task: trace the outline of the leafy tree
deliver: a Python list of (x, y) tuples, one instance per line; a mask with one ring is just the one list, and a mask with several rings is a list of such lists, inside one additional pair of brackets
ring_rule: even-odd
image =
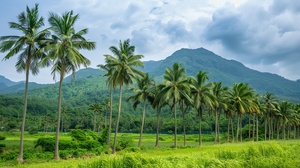
[(210, 83), (206, 83), (206, 80), (208, 80), (208, 76), (207, 72), (204, 72), (200, 70), (196, 75), (196, 78), (192, 78), (192, 87), (191, 93), (193, 97), (194, 101), (194, 106), (197, 110), (198, 111), (199, 125), (199, 146), (203, 145), (202, 144), (202, 134), (201, 125), (202, 117), (205, 107), (211, 108), (213, 107), (214, 99), (215, 99), (212, 92), (212, 84)]
[(59, 150), (58, 146), (59, 142), (59, 134), (61, 110), (62, 94), (62, 83), (64, 78), (66, 74), (70, 72), (74, 73), (76, 69), (80, 68), (80, 65), (84, 65), (86, 67), (91, 63), (85, 56), (81, 54), (79, 50), (82, 49), (92, 50), (95, 49), (95, 43), (86, 40), (83, 36), (88, 33), (88, 29), (83, 29), (77, 32), (75, 30), (74, 26), (80, 15), (74, 15), (72, 10), (65, 13), (60, 16), (54, 13), (50, 13), (50, 16), (48, 20), (51, 26), (51, 30), (53, 31), (52, 39), (48, 39), (45, 43), (47, 44), (46, 48), (48, 52), (49, 51), (47, 59), (43, 59), (43, 65), (48, 67), (51, 63), (53, 64), (51, 73), (56, 77), (57, 72), (60, 76), (59, 85), (58, 108), (57, 118), (56, 137), (56, 142), (55, 149), (54, 160), (59, 160)]
[(184, 67), (181, 67), (180, 63), (174, 63), (172, 68), (168, 67), (165, 72), (164, 77), (164, 81), (163, 85), (164, 85), (159, 95), (157, 96), (161, 97), (165, 97), (166, 101), (170, 101), (171, 106), (171, 110), (174, 109), (174, 148), (177, 148), (177, 119), (176, 114), (177, 104), (180, 100), (183, 97), (190, 101), (191, 102), (190, 98), (189, 97), (190, 88), (187, 77), (186, 76)]
[(143, 62), (139, 59), (143, 58), (143, 55), (134, 55), (135, 47), (130, 45), (130, 41), (129, 39), (124, 41), (124, 42), (120, 41), (119, 46), (119, 50), (117, 47), (113, 46), (110, 47), (110, 51), (114, 54), (114, 56), (108, 55), (104, 55), (105, 57), (106, 66), (112, 71), (111, 78), (112, 82), (110, 82), (113, 88), (117, 88), (115, 87), (119, 85), (119, 91), (120, 91), (118, 107), (118, 114), (115, 132), (113, 150), (113, 155), (116, 151), (117, 134), (119, 125), (121, 109), (122, 97), (122, 88), (123, 84), (128, 85), (133, 83), (133, 78), (137, 78), (137, 75), (142, 76), (143, 76), (144, 73), (135, 67), (143, 67)]
[(146, 107), (146, 103), (147, 99), (150, 99), (151, 92), (150, 89), (155, 85), (154, 81), (155, 82), (153, 77), (149, 77), (149, 75), (147, 72), (143, 77), (139, 78), (136, 79), (137, 83), (137, 88), (131, 89), (136, 93), (128, 98), (128, 100), (132, 99), (134, 101), (133, 108), (136, 110), (137, 105), (141, 103), (141, 102), (143, 103), (143, 107), (142, 120), (140, 131), (140, 135), (138, 144), (138, 148), (140, 148), (141, 147), (143, 130), (144, 128), (145, 117)]
[(95, 102), (97, 103), (94, 103), (89, 106), (89, 110), (92, 110), (94, 113), (94, 122), (93, 131), (96, 132), (96, 119), (97, 115), (96, 114), (101, 112), (102, 111), (102, 107), (99, 103)]
[(39, 69), (38, 62), (46, 55), (40, 50), (43, 46), (39, 43), (49, 35), (49, 31), (46, 29), (39, 31), (44, 25), (44, 21), (43, 17), (39, 17), (38, 4), (34, 4), (36, 5), (31, 10), (27, 5), (26, 12), (23, 12), (18, 15), (18, 23), (14, 22), (9, 22), (10, 28), (22, 32), (22, 35), (18, 35), (4, 36), (0, 37), (1, 44), (0, 45), (0, 52), (9, 52), (5, 55), (4, 59), (9, 59), (13, 56), (19, 54), (18, 59), (16, 66), (18, 72), (22, 72), (25, 71), (26, 75), (25, 85), (24, 102), (24, 107), (22, 125), (20, 139), (20, 148), (19, 155), (17, 159), (19, 162), (23, 162), (23, 144), (25, 125), (27, 107), (28, 87), (29, 75), (30, 71), (33, 75), (38, 75)]
[[(263, 102), (266, 108), (264, 115), (265, 114), (264, 118), (265, 120), (265, 141), (267, 138), (267, 132), (270, 132), (269, 133), (269, 140), (271, 136), (271, 117), (273, 112), (276, 108), (275, 109), (277, 102), (277, 100), (275, 96), (274, 95), (274, 94), (267, 92), (263, 97)], [(269, 127), (269, 131), (268, 131), (268, 127)]]

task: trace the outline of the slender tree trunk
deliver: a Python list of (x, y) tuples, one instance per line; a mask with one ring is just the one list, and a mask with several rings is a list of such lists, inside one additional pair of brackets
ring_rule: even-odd
[(265, 117), (265, 133), (264, 137), (265, 135), (264, 139), (266, 142), (267, 138), (267, 123), (268, 119), (267, 118), (267, 114)]
[(253, 117), (253, 121), (252, 132), (252, 139), (254, 142), (255, 132), (255, 119), (256, 115), (254, 113)]
[(228, 119), (228, 123), (227, 132), (227, 144), (229, 142), (230, 136), (230, 119)]
[[(220, 126), (219, 128), (220, 115), (218, 115), (217, 128), (217, 132), (218, 132), (217, 137), (218, 145), (220, 142)], [(221, 112), (220, 111), (220, 113), (221, 113)]]
[(109, 121), (108, 134), (107, 143), (108, 149), (111, 149), (110, 140), (111, 142), (111, 133), (112, 119), (112, 103), (113, 99), (112, 94), (112, 86), (110, 86), (110, 114)]
[(234, 127), (232, 119), (232, 117), (230, 117), (231, 126), (232, 136), (232, 142), (236, 141), (235, 140), (234, 131)]
[(256, 141), (258, 141), (258, 130), (259, 132), (258, 127), (258, 115), (256, 115)]
[(176, 106), (177, 102), (176, 104), (174, 100), (175, 105), (174, 106), (174, 147), (176, 150), (177, 146), (177, 122), (176, 109), (177, 107)]
[(284, 140), (286, 139), (285, 128), (285, 122), (283, 125), (283, 129), (282, 136)]
[(94, 112), (94, 126), (93, 131), (96, 132), (96, 112)]
[(214, 144), (218, 143), (217, 142), (218, 130), (218, 111), (216, 108), (215, 115), (215, 137)]
[(120, 91), (119, 100), (118, 111), (118, 115), (116, 124), (116, 128), (115, 132), (114, 141), (112, 154), (115, 154), (116, 152), (116, 147), (117, 137), (118, 129), (120, 118), (121, 109), (122, 97), (122, 85), (120, 85)]
[(24, 145), (23, 141), (24, 141), (25, 123), (26, 119), (27, 105), (28, 93), (28, 89), (29, 73), (30, 60), (29, 58), (26, 62), (26, 77), (25, 86), (24, 101), (24, 105), (23, 114), (22, 123), (20, 139), (20, 148), (19, 155), (17, 159), (17, 160), (19, 163), (23, 163), (24, 162), (23, 157), (23, 153)]
[(290, 137), (290, 133), (291, 127), (289, 123), (288, 124), (288, 128), (287, 139), (291, 138)]
[(294, 125), (294, 139), (296, 139), (296, 134), (297, 130), (296, 125)]
[(182, 122), (183, 128), (184, 142), (184, 147), (186, 147), (186, 137), (185, 124), (185, 115), (183, 112), (183, 121)]
[(277, 125), (277, 140), (279, 140), (279, 136), (280, 132), (278, 131), (280, 131), (279, 124), (278, 122)]
[(159, 145), (159, 131), (160, 117), (160, 110), (158, 107), (157, 112), (157, 121), (156, 136), (156, 142), (155, 147), (157, 148)]
[(199, 116), (198, 115), (199, 119), (199, 144), (197, 145), (201, 146), (202, 144), (202, 134), (201, 127), (202, 113), (202, 109), (200, 106), (198, 114)]
[(59, 89), (58, 104), (57, 122), (56, 135), (55, 151), (54, 156), (54, 160), (58, 160), (60, 159), (59, 156), (59, 139), (60, 123), (61, 108), (62, 98), (62, 85), (64, 74), (64, 70), (62, 69), (64, 69), (62, 66), (60, 77)]
[(250, 141), (250, 135), (251, 137), (250, 132), (251, 132), (250, 129), (250, 125), (251, 121), (250, 118), (250, 114), (249, 112), (248, 121), (248, 141)]
[(140, 135), (138, 144), (138, 148), (142, 147), (141, 146), (142, 141), (142, 137), (144, 125), (145, 116), (146, 106), (146, 101), (144, 98), (144, 104), (142, 118), (142, 122), (140, 131)]
[(240, 115), (238, 113), (238, 117), (237, 128), (236, 141), (237, 142), (238, 142), (239, 134), (240, 120)]
[(242, 116), (239, 118), (241, 119), (240, 122), (240, 142), (242, 142)]
[(268, 127), (269, 131), (267, 132), (269, 132), (268, 137), (269, 141), (271, 138), (271, 123), (272, 119), (270, 117), (268, 123), (269, 127), (268, 125), (269, 129)]

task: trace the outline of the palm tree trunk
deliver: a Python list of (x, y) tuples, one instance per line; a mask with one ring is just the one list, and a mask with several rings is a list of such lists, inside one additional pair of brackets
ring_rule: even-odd
[(23, 115), (21, 131), (20, 140), (20, 148), (19, 155), (17, 159), (17, 160), (19, 163), (23, 163), (24, 162), (23, 158), (23, 154), (24, 142), (23, 144), (24, 139), (25, 125), (26, 117), (27, 105), (28, 93), (28, 89), (29, 73), (29, 69), (30, 59), (27, 59), (26, 64), (26, 78), (25, 85), (24, 106)]
[[(220, 115), (218, 115), (217, 126), (217, 131), (218, 135), (217, 133), (217, 139), (219, 145), (220, 142), (220, 129), (219, 125)], [(221, 113), (221, 112), (220, 111), (220, 113)]]
[(215, 115), (215, 137), (214, 144), (218, 143), (217, 142), (218, 130), (218, 112), (216, 108)]
[(198, 114), (199, 116), (198, 115), (199, 119), (199, 146), (203, 145), (202, 144), (202, 137), (201, 124), (202, 117), (201, 112), (202, 114), (202, 109), (200, 106)]
[(183, 124), (183, 128), (184, 142), (184, 147), (186, 147), (186, 137), (185, 124), (185, 115), (184, 112), (182, 118), (183, 116), (182, 126)]
[(116, 145), (117, 137), (118, 129), (120, 118), (121, 107), (122, 99), (122, 86), (120, 83), (120, 91), (119, 100), (118, 111), (118, 115), (116, 124), (116, 128), (115, 132), (114, 141), (112, 154), (115, 154), (116, 152)]
[(174, 106), (174, 147), (176, 150), (177, 146), (177, 122), (176, 109), (177, 107), (176, 106), (177, 102), (176, 104), (174, 100), (175, 105)]
[(252, 139), (254, 142), (255, 132), (255, 121), (256, 115), (254, 113), (253, 117), (253, 121), (252, 134)]
[(96, 112), (94, 112), (94, 123), (93, 132), (96, 132)]
[(287, 139), (291, 138), (290, 137), (290, 134), (291, 126), (288, 122), (288, 128)]
[(256, 141), (258, 141), (258, 130), (259, 132), (258, 127), (258, 115), (256, 115)]
[(64, 69), (62, 66), (60, 77), (59, 89), (58, 104), (57, 122), (56, 135), (55, 151), (54, 156), (54, 160), (58, 160), (60, 159), (59, 156), (59, 138), (60, 122), (61, 109), (62, 97), (62, 85), (64, 74), (64, 70), (62, 69)]
[(278, 131), (280, 131), (279, 124), (278, 122), (277, 125), (277, 140), (279, 140), (279, 136), (280, 132)]
[(110, 86), (110, 112), (109, 123), (108, 134), (107, 143), (108, 149), (111, 149), (110, 140), (111, 142), (111, 132), (112, 118), (112, 99), (113, 101), (112, 92), (112, 86)]
[(232, 141), (233, 143), (235, 139), (234, 132), (234, 128), (233, 124), (232, 117), (230, 117), (231, 126), (232, 136)]
[(296, 139), (296, 134), (297, 130), (296, 125), (294, 125), (294, 139)]
[(267, 138), (267, 124), (268, 118), (267, 120), (267, 115), (265, 115), (265, 133), (264, 138), (265, 142)]
[(284, 140), (286, 139), (285, 128), (285, 122), (283, 125), (283, 134), (282, 132), (283, 135), (282, 136)]
[(240, 117), (241, 118), (240, 125), (240, 142), (242, 142), (242, 118)]
[(250, 122), (251, 122), (250, 118), (250, 114), (249, 112), (248, 121), (248, 141), (250, 141), (250, 135), (251, 137), (250, 132), (251, 132), (250, 129)]
[(138, 148), (142, 147), (141, 146), (142, 141), (142, 137), (144, 125), (145, 116), (146, 106), (146, 101), (144, 98), (144, 105), (143, 109), (142, 122), (140, 133), (139, 141), (138, 144)]
[(155, 147), (158, 147), (159, 139), (159, 131), (160, 117), (160, 110), (158, 107), (157, 112), (157, 121), (156, 136), (156, 142)]
[(270, 117), (268, 123), (269, 127), (268, 125), (269, 129), (268, 127), (269, 130), (267, 131), (269, 132), (268, 137), (270, 141), (271, 137), (271, 119)]
[(230, 134), (230, 119), (228, 119), (228, 123), (227, 132), (227, 144), (229, 142)]
[(237, 129), (236, 140), (237, 143), (238, 141), (239, 135), (239, 131), (240, 123), (239, 125), (240, 121), (240, 116), (238, 115)]

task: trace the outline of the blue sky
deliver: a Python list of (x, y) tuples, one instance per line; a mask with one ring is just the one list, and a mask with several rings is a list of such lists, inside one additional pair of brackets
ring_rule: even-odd
[[(26, 6), (33, 7), (35, 3), (39, 4), (40, 15), (45, 18), (46, 29), (49, 12), (54, 12), (60, 14), (72, 10), (81, 16), (74, 29), (90, 28), (86, 39), (96, 42), (96, 51), (83, 51), (84, 55), (92, 61), (91, 67), (104, 63), (103, 54), (110, 54), (108, 47), (118, 45), (119, 40), (131, 39), (131, 44), (136, 46), (136, 53), (145, 55), (144, 60), (160, 60), (165, 58), (181, 48), (195, 48), (204, 47), (227, 59), (233, 59), (241, 62), (250, 68), (265, 72), (275, 73), (291, 80), (300, 79), (300, 1), (290, 0), (207, 0), (147, 0), (143, 1), (129, 0), (124, 1), (118, 0), (54, 0), (50, 1), (40, 0), (3, 0), (0, 9), (0, 36), (18, 34), (19, 32), (9, 29), (8, 21), (17, 22), (17, 15), (25, 10)], [(20, 81), (25, 79), (25, 73), (18, 74), (15, 69), (16, 57), (0, 62), (0, 74), (14, 81)], [(30, 81), (41, 83), (54, 83), (53, 79), (49, 69), (42, 69), (37, 76), (30, 76)], [(1, 61), (5, 54), (0, 53)]]

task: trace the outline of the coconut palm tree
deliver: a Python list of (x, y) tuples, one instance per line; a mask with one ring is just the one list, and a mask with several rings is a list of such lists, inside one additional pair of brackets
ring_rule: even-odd
[(278, 110), (282, 116), (282, 136), (285, 141), (286, 137), (286, 125), (289, 124), (293, 117), (293, 115), (295, 111), (295, 110), (292, 103), (286, 101), (282, 101), (284, 102), (279, 103)]
[(194, 106), (197, 110), (198, 111), (199, 123), (199, 146), (203, 145), (202, 144), (202, 136), (201, 125), (202, 117), (204, 110), (205, 107), (209, 108), (213, 108), (214, 99), (215, 99), (213, 94), (212, 91), (212, 83), (206, 83), (206, 80), (208, 80), (208, 76), (207, 72), (200, 71), (197, 73), (196, 78), (192, 78), (191, 81), (192, 86), (191, 87), (191, 94), (193, 98)]
[[(273, 116), (272, 113), (276, 108), (275, 107), (277, 103), (277, 100), (275, 96), (274, 95), (274, 94), (267, 92), (263, 97), (263, 102), (266, 108), (264, 115), (265, 123), (265, 140), (267, 139), (267, 135), (269, 132), (269, 140), (271, 136), (271, 116)], [(269, 126), (269, 130), (268, 128)]]
[(80, 68), (81, 64), (85, 67), (91, 63), (85, 56), (81, 54), (79, 50), (82, 49), (92, 50), (95, 49), (95, 42), (91, 42), (86, 40), (83, 36), (88, 33), (88, 29), (83, 29), (77, 32), (75, 30), (74, 26), (80, 15), (74, 15), (72, 10), (65, 13), (60, 16), (54, 13), (50, 13), (50, 16), (48, 20), (51, 26), (51, 29), (53, 33), (52, 38), (47, 40), (45, 43), (47, 44), (46, 49), (49, 52), (47, 58), (43, 60), (43, 66), (48, 66), (52, 64), (52, 70), (51, 74), (53, 74), (55, 80), (56, 74), (60, 74), (59, 82), (58, 111), (57, 116), (56, 141), (54, 159), (59, 160), (59, 138), (60, 118), (61, 114), (62, 92), (62, 83), (64, 78), (67, 73), (72, 72), (74, 78), (75, 70)]
[(134, 55), (135, 47), (130, 45), (130, 41), (129, 39), (124, 41), (124, 42), (120, 41), (119, 46), (119, 50), (117, 47), (113, 46), (110, 47), (110, 51), (112, 52), (114, 56), (110, 55), (104, 55), (105, 57), (106, 66), (112, 71), (111, 74), (111, 84), (113, 88), (115, 88), (119, 85), (119, 89), (120, 95), (119, 93), (118, 113), (118, 117), (117, 117), (115, 133), (114, 140), (113, 149), (112, 153), (115, 154), (116, 150), (116, 145), (118, 129), (120, 118), (121, 109), (122, 97), (122, 87), (124, 84), (127, 85), (132, 84), (134, 78), (138, 78), (138, 76), (142, 76), (145, 74), (136, 67), (143, 67), (143, 63), (141, 60), (142, 57), (143, 59), (143, 55)]
[(219, 83), (213, 83), (213, 87), (212, 89), (215, 101), (214, 100), (213, 107), (214, 105), (213, 109), (215, 110), (215, 139), (214, 143), (216, 144), (218, 142), (219, 144), (219, 120), (218, 120), (220, 116), (218, 115), (221, 114), (221, 111), (225, 111), (227, 108), (227, 93), (228, 95), (227, 87), (223, 87), (221, 82), (217, 82)]
[(229, 92), (229, 102), (236, 112), (238, 116), (237, 129), (236, 140), (238, 143), (239, 133), (240, 131), (240, 141), (242, 141), (242, 126), (241, 119), (242, 117), (245, 112), (249, 111), (249, 107), (251, 106), (253, 95), (253, 91), (249, 88), (247, 84), (243, 83), (238, 83), (240, 84), (235, 84)]
[(178, 103), (181, 98), (184, 97), (191, 102), (192, 101), (189, 97), (190, 87), (190, 85), (186, 76), (184, 67), (181, 67), (180, 63), (174, 63), (172, 68), (168, 67), (165, 72), (164, 77), (164, 81), (163, 85), (164, 85), (160, 92), (159, 97), (164, 97), (166, 101), (170, 102), (171, 107), (170, 105), (172, 111), (174, 108), (174, 148), (177, 148), (177, 116), (176, 112)]
[(133, 107), (135, 111), (137, 106), (137, 105), (141, 103), (143, 103), (143, 107), (142, 120), (141, 124), (140, 135), (138, 144), (138, 148), (140, 148), (141, 147), (143, 130), (144, 126), (145, 117), (146, 107), (147, 100), (150, 99), (151, 92), (151, 88), (154, 87), (155, 83), (154, 79), (153, 77), (149, 77), (149, 75), (147, 72), (143, 77), (139, 78), (136, 79), (137, 83), (137, 88), (135, 88), (131, 89), (135, 92), (135, 95), (130, 96), (127, 100), (131, 100), (131, 98), (134, 102)]
[(89, 106), (89, 110), (92, 110), (94, 113), (94, 122), (93, 131), (96, 132), (96, 119), (97, 113), (100, 113), (101, 112), (103, 107), (98, 103), (96, 103), (98, 102), (94, 103)]
[(29, 75), (30, 71), (33, 75), (38, 75), (39, 69), (38, 62), (46, 55), (40, 50), (42, 47), (40, 42), (46, 38), (50, 33), (48, 29), (40, 30), (44, 25), (44, 21), (43, 17), (39, 17), (38, 4), (34, 4), (36, 5), (31, 10), (27, 5), (26, 12), (23, 12), (18, 15), (18, 22), (9, 22), (10, 28), (20, 31), (20, 35), (16, 35), (4, 36), (0, 37), (0, 52), (7, 52), (4, 58), (5, 60), (10, 58), (15, 55), (19, 55), (18, 60), (16, 64), (16, 68), (19, 73), (25, 71), (26, 77), (25, 82), (24, 105), (22, 124), (21, 130), (20, 141), (20, 146), (19, 155), (17, 159), (19, 162), (23, 162), (23, 144), (25, 125), (27, 107), (28, 87)]
[(109, 108), (110, 109), (109, 120), (108, 134), (107, 145), (110, 150), (111, 148), (110, 142), (111, 140), (111, 133), (112, 117), (112, 105), (113, 99), (112, 92), (114, 88), (115, 90), (115, 87), (113, 87), (113, 83), (112, 76), (113, 68), (109, 67), (106, 63), (106, 65), (105, 65), (100, 64), (96, 66), (98, 67), (106, 72), (107, 73), (102, 76), (105, 76), (107, 78), (106, 83), (109, 88), (110, 93)]

